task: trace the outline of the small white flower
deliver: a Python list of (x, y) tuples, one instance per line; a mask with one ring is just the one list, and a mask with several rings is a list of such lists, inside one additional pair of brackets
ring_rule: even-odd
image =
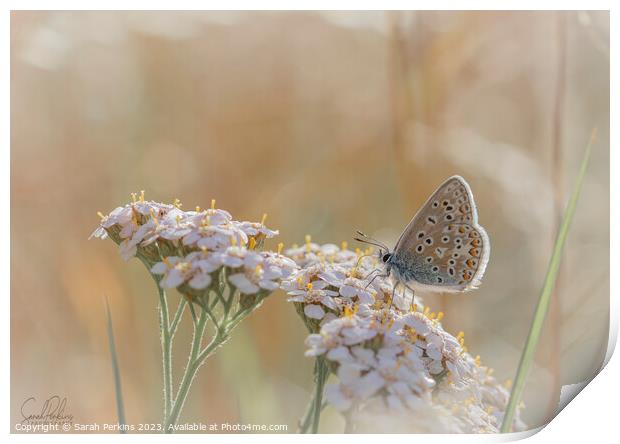
[(323, 336), (319, 334), (310, 334), (305, 341), (305, 345), (309, 348), (305, 353), (306, 356), (318, 356), (326, 352), (328, 348)]
[(416, 312), (410, 313), (404, 316), (404, 324), (414, 329), (418, 335), (424, 337), (430, 333), (432, 326), (432, 322), (425, 316), (422, 313)]
[(307, 304), (309, 305), (304, 306), (304, 314), (309, 318), (313, 319), (317, 319), (319, 320), (323, 318), (325, 314), (325, 312), (321, 306), (319, 305), (311, 304)]
[(357, 297), (358, 301), (363, 304), (370, 304), (374, 303), (374, 299), (371, 293), (365, 287), (364, 283), (358, 279), (354, 278), (347, 278), (344, 283), (340, 288), (340, 294), (345, 297), (350, 298)]
[(197, 290), (201, 290), (207, 287), (211, 284), (212, 280), (211, 276), (206, 273), (196, 273), (188, 282), (189, 286)]
[(312, 284), (305, 289), (293, 290), (288, 292), (290, 296), (287, 301), (296, 302), (301, 302), (305, 304), (321, 305), (333, 310), (339, 310), (339, 301), (333, 298), (339, 294), (330, 290), (320, 289), (321, 285), (317, 282), (318, 289)]
[(235, 222), (234, 224), (242, 231), (248, 236), (256, 236), (260, 234), (264, 235), (267, 238), (273, 238), (279, 234), (279, 230), (272, 230), (268, 228), (262, 223), (256, 223), (244, 221), (245, 222)]
[(257, 293), (260, 289), (260, 287), (252, 282), (246, 275), (245, 273), (237, 273), (229, 276), (228, 279), (241, 293), (246, 294), (253, 294)]
[(268, 251), (260, 253), (263, 258), (263, 263), (265, 268), (270, 270), (275, 273), (277, 272), (278, 276), (276, 277), (283, 279), (287, 278), (293, 274), (298, 268), (297, 264), (289, 258), (280, 254)]
[(296, 266), (288, 262), (286, 258), (281, 257), (274, 253), (257, 253), (244, 248), (234, 247), (230, 247), (224, 252), (219, 254), (219, 258), (223, 264), (233, 268), (242, 268), (243, 271), (230, 275), (228, 280), (244, 294), (254, 294), (261, 290), (272, 291), (280, 287), (280, 280), (282, 276), (290, 274)]

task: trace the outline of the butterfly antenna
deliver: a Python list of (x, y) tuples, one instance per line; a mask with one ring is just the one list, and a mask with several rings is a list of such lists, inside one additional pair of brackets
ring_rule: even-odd
[(386, 251), (389, 251), (389, 248), (383, 243), (365, 234), (359, 230), (356, 230), (357, 234), (358, 234), (363, 237), (362, 238), (358, 237), (354, 237), (354, 240), (364, 243), (376, 246)]

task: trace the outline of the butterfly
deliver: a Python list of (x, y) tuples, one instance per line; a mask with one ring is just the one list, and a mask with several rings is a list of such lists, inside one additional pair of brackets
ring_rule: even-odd
[(415, 215), (401, 235), (392, 251), (384, 244), (358, 231), (359, 236), (354, 240), (378, 246), (380, 259), (384, 265), (384, 274), (374, 276), (389, 277), (394, 274), (394, 292), (400, 283), (412, 291), (417, 290), (437, 292), (462, 292), (476, 288), (480, 283), (485, 271), (490, 255), (490, 240), (484, 228), (478, 224), (478, 215), (472, 192), (467, 182), (461, 176), (452, 176), (442, 183)]

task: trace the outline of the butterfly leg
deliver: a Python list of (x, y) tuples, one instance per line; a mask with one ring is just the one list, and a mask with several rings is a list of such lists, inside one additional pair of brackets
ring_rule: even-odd
[(406, 288), (410, 290), (412, 294), (412, 301), (411, 303), (412, 307), (415, 302), (415, 293), (414, 289), (409, 286), (410, 285), (404, 284)]
[(381, 271), (378, 267), (370, 272), (364, 277), (362, 278), (365, 280), (369, 278), (372, 275)]
[(381, 277), (385, 277), (383, 278), (390, 276), (386, 274), (378, 274), (374, 276), (373, 277), (370, 281), (365, 287), (365, 289), (369, 287), (374, 281), (375, 279)]
[(401, 282), (397, 280), (395, 280), (392, 291), (392, 296), (391, 296), (389, 305), (388, 309), (391, 309), (393, 302), (395, 295), (396, 297), (396, 292), (398, 285)]

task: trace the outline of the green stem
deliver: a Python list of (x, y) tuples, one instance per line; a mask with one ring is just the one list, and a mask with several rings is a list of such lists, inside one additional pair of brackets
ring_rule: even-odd
[(203, 309), (197, 322), (194, 326), (194, 334), (188, 364), (180, 384), (178, 392), (170, 413), (166, 421), (164, 431), (167, 433), (173, 433), (172, 428), (177, 422), (193, 381), (198, 370), (208, 356), (221, 342), (221, 338), (219, 334), (216, 335), (206, 349), (201, 352), (201, 344), (207, 322), (207, 312)]
[(314, 411), (315, 405), (315, 398), (314, 393), (306, 409), (306, 411), (299, 424), (299, 434), (303, 434), (307, 433), (308, 429), (310, 426)]
[(157, 284), (160, 301), (159, 305), (160, 321), (160, 331), (162, 351), (163, 374), (164, 384), (164, 423), (170, 414), (172, 402), (172, 371), (171, 354), (172, 344), (170, 330), (168, 307), (166, 295), (164, 289), (159, 285)]
[(196, 325), (198, 321), (198, 317), (196, 316), (195, 307), (194, 309), (194, 304), (193, 302), (189, 304), (189, 307), (192, 318), (193, 324)]
[[(161, 278), (150, 271), (153, 264), (141, 254), (138, 254), (137, 257), (146, 267), (154, 281), (158, 290), (159, 298), (159, 312), (160, 338), (162, 349), (162, 357), (164, 388), (164, 425), (166, 422), (171, 410), (172, 402), (172, 360), (171, 356), (172, 348), (172, 339), (167, 300), (165, 290), (160, 286)], [(178, 314), (179, 320), (182, 313), (181, 303), (175, 317), (175, 321)], [(177, 324), (174, 328), (176, 331)]]
[(256, 310), (266, 297), (266, 295), (259, 295), (253, 305), (244, 309), (241, 309), (234, 313), (227, 324), (227, 332), (232, 331), (238, 324), (255, 310)]
[(225, 324), (228, 320), (230, 313), (234, 300), (238, 293), (236, 288), (231, 284), (229, 288), (229, 292), (228, 297), (225, 302), (224, 305), (224, 312), (223, 319), (222, 323)]
[(318, 433), (320, 418), (322, 407), (322, 398), (325, 384), (328, 374), (328, 369), (323, 356), (316, 358), (315, 366), (316, 384), (314, 398), (312, 432), (314, 434)]
[(177, 310), (174, 317), (169, 329), (170, 335), (171, 340), (172, 340), (177, 330), (178, 326), (183, 314), (185, 307), (187, 304), (186, 298), (182, 297), (177, 308)]
[(198, 364), (198, 367), (203, 364), (206, 359), (221, 345), (225, 342), (228, 337), (226, 334), (220, 334), (218, 333), (205, 349), (199, 354), (196, 360)]
[(521, 399), (528, 373), (532, 364), (550, 302), (568, 233), (571, 222), (573, 218), (589, 161), (592, 145), (595, 139), (596, 132), (594, 130), (583, 158), (577, 180), (566, 208), (548, 267), (544, 283), (521, 358), (500, 431), (503, 433), (510, 432), (518, 405)]

